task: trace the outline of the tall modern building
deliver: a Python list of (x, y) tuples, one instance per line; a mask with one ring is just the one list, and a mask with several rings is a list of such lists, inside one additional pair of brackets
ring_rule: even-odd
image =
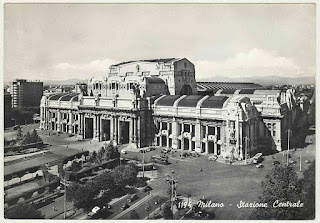
[(12, 124), (12, 104), (11, 106), (12, 101), (11, 96), (9, 92), (4, 92), (4, 127), (7, 128), (5, 127), (10, 127)]
[(11, 95), (12, 99), (12, 108), (18, 108), (35, 107), (39, 107), (40, 105), (40, 101), (42, 97), (43, 93), (43, 82), (35, 81), (28, 81), (24, 79), (16, 79), (16, 80), (12, 82), (10, 90)]
[(180, 59), (168, 58), (169, 59), (140, 60), (125, 62), (110, 66), (108, 75), (100, 80), (93, 78), (88, 81), (87, 92), (77, 93), (61, 93), (43, 97), (41, 101), (40, 112), (41, 117), (40, 128), (73, 134), (77, 135), (81, 139), (90, 139), (100, 141), (110, 141), (116, 144), (127, 144), (135, 148), (153, 145), (171, 148), (177, 150), (183, 150), (244, 160), (245, 154), (253, 154), (262, 149), (281, 151), (286, 148), (286, 130), (290, 129), (295, 117), (295, 103), (292, 91), (261, 90), (261, 86), (253, 86), (249, 89), (238, 88), (229, 90), (234, 83), (223, 83), (229, 87), (206, 96), (197, 91), (209, 86), (198, 87), (195, 78), (195, 66), (185, 58)]

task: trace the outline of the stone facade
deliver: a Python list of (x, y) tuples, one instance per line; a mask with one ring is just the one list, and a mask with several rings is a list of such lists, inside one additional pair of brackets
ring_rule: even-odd
[(214, 96), (205, 96), (197, 95), (197, 90), (194, 65), (186, 59), (170, 59), (132, 61), (110, 66), (109, 73), (106, 77), (100, 80), (93, 78), (88, 81), (87, 91), (80, 93), (62, 93), (43, 97), (41, 101), (41, 128), (75, 135), (80, 139), (89, 139), (99, 141), (109, 141), (116, 145), (121, 144), (127, 144), (135, 148), (139, 148), (153, 145), (188, 151), (227, 157), (240, 160), (245, 158), (245, 154), (253, 155), (260, 145), (260, 141), (273, 139), (272, 148), (281, 151), (286, 138), (284, 134), (285, 129), (290, 128), (294, 117), (293, 107), (287, 103), (290, 98), (269, 90), (259, 90), (250, 94), (218, 94)]

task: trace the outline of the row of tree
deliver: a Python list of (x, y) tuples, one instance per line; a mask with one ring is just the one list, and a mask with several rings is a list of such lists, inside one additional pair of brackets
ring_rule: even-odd
[[(304, 173), (303, 178), (299, 180), (297, 175), (292, 166), (283, 166), (279, 165), (272, 169), (270, 173), (266, 176), (266, 180), (262, 182), (262, 187), (263, 191), (259, 201), (259, 203), (267, 203), (267, 208), (259, 208), (255, 209), (249, 219), (262, 220), (308, 220), (315, 219), (315, 161), (314, 161)], [(286, 203), (287, 202), (296, 203), (300, 200), (301, 203), (303, 203), (303, 207), (288, 207), (274, 208), (273, 205), (276, 200)]]
[(131, 164), (118, 166), (112, 171), (109, 171), (102, 174), (94, 179), (95, 180), (90, 181), (85, 184), (74, 183), (70, 185), (67, 189), (67, 200), (72, 202), (76, 208), (81, 208), (87, 211), (91, 210), (95, 206), (101, 204), (106, 204), (114, 198), (121, 196), (126, 190), (126, 186), (130, 186), (134, 185), (137, 179), (137, 175), (138, 171), (135, 165)]
[(113, 146), (111, 143), (107, 145), (109, 146), (104, 147), (104, 146), (99, 149), (98, 152), (94, 151), (93, 152), (91, 155), (91, 162), (98, 163), (102, 163), (100, 162), (106, 161), (110, 159), (120, 158), (120, 154), (117, 147)]
[(31, 132), (27, 132), (24, 136), (21, 129), (20, 126), (17, 130), (17, 136), (16, 140), (13, 140), (9, 141), (5, 136), (4, 138), (4, 142), (5, 146), (17, 146), (30, 144), (35, 143), (42, 142), (42, 140), (39, 136), (35, 129), (30, 133)]

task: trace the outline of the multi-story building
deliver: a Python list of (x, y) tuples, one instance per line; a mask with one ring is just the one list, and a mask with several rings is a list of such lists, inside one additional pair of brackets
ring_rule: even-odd
[(5, 128), (11, 126), (12, 124), (12, 104), (11, 106), (12, 101), (11, 96), (9, 92), (4, 92), (4, 126)]
[[(93, 78), (88, 81), (87, 93), (63, 93), (43, 97), (41, 101), (41, 128), (46, 129), (76, 134), (80, 139), (91, 139), (99, 141), (109, 141), (115, 144), (127, 144), (137, 148), (152, 145), (167, 147), (179, 150), (193, 151), (206, 154), (213, 154), (236, 159), (244, 159), (246, 153), (252, 155), (260, 147), (260, 136), (267, 138), (269, 142), (279, 139), (273, 146), (267, 145), (268, 149), (282, 150), (283, 136), (282, 131), (292, 120), (291, 115), (293, 109), (290, 97), (278, 95), (279, 91), (243, 90), (243, 94), (234, 92), (226, 94), (205, 95), (197, 95), (197, 88), (194, 65), (186, 59), (170, 59), (132, 61), (110, 66), (109, 73), (104, 79), (100, 80)], [(271, 127), (267, 124), (266, 119), (272, 120)], [(275, 138), (270, 138), (267, 134), (274, 134)], [(291, 106), (281, 106), (285, 103)]]
[(12, 108), (16, 108), (35, 107), (39, 107), (41, 98), (43, 94), (43, 82), (35, 81), (28, 81), (24, 79), (17, 79), (11, 83), (10, 91), (12, 99)]

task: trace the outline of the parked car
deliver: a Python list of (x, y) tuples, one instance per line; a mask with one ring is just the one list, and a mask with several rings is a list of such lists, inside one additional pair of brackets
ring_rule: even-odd
[(171, 150), (172, 149), (166, 148), (162, 150), (161, 153), (169, 153)]
[(256, 164), (256, 168), (263, 168), (265, 166), (260, 163), (257, 165)]
[(152, 190), (152, 187), (148, 185), (149, 186), (144, 187), (143, 192), (147, 192)]
[(199, 153), (193, 153), (192, 156), (195, 157), (199, 157), (200, 156)]
[(280, 165), (280, 162), (279, 161), (275, 161), (271, 163), (274, 165)]
[(126, 200), (131, 203), (132, 202), (138, 198), (137, 194), (134, 194), (130, 196), (131, 197)]
[(129, 205), (127, 203), (122, 206), (122, 210), (125, 210), (131, 206)]
[(289, 164), (295, 164), (298, 163), (294, 160), (293, 159), (289, 159)]
[(253, 163), (257, 164), (258, 163), (262, 162), (263, 158), (263, 157), (262, 153), (257, 153), (253, 158)]
[(218, 157), (214, 155), (215, 156), (211, 156), (207, 159), (210, 161), (215, 161)]
[(16, 129), (20, 128), (20, 125), (15, 125), (14, 127), (13, 125), (13, 130), (18, 130)]

